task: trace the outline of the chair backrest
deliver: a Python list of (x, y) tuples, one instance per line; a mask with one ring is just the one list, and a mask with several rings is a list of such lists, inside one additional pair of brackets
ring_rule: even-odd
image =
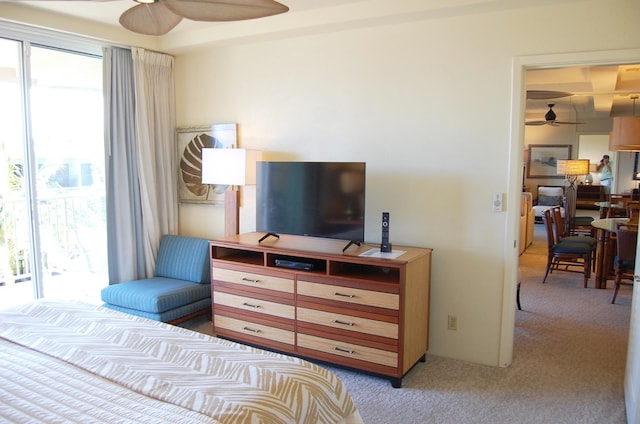
[(554, 225), (553, 227), (555, 231), (555, 242), (559, 242), (563, 238), (565, 234), (565, 228), (560, 207), (556, 206), (551, 208), (552, 219)]
[(553, 221), (551, 212), (550, 208), (543, 211), (543, 222), (545, 226), (547, 237), (547, 242), (549, 251), (551, 251), (556, 242), (554, 236)]
[(636, 247), (637, 243), (638, 231), (630, 230), (632, 229), (619, 228), (617, 232), (617, 251), (618, 261), (625, 261), (634, 262), (636, 255)]
[(556, 186), (538, 186), (537, 201), (537, 205), (555, 206), (559, 206), (563, 205), (564, 201), (564, 187)]
[(631, 200), (626, 203), (627, 215), (627, 217), (631, 219), (637, 219), (640, 215), (639, 216), (640, 210), (640, 201), (636, 200)]
[(522, 192), (521, 195), (521, 216), (526, 216), (531, 213), (530, 211), (532, 208), (532, 193), (528, 192)]
[(608, 209), (607, 218), (619, 217), (623, 217), (627, 216), (627, 204), (630, 200), (630, 195), (626, 194), (608, 194), (608, 201), (611, 203), (611, 207)]
[(607, 201), (614, 203), (619, 202), (625, 202), (631, 200), (631, 196), (630, 194), (618, 193), (612, 193), (607, 195)]
[(196, 283), (210, 283), (210, 267), (209, 240), (191, 237), (172, 235), (164, 235), (161, 241), (155, 268), (155, 276), (160, 277), (172, 278), (195, 282)]

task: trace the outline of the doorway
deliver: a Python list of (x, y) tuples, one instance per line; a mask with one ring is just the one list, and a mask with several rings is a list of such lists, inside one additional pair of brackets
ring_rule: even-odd
[(509, 175), (507, 230), (504, 247), (505, 256), (502, 312), (503, 320), (502, 329), (500, 337), (500, 348), (498, 362), (501, 366), (507, 366), (511, 363), (513, 356), (513, 340), (515, 325), (515, 304), (518, 275), (519, 250), (517, 246), (517, 238), (520, 214), (520, 204), (524, 163), (523, 164), (525, 117), (525, 74), (528, 69), (544, 69), (568, 67), (583, 65), (603, 65), (640, 63), (640, 49), (628, 49), (630, 50), (600, 51), (578, 53), (515, 57), (513, 61), (512, 98), (512, 118), (510, 134)]
[[(505, 275), (511, 283), (504, 284), (503, 300), (503, 331), (501, 335), (500, 364), (510, 364), (513, 353), (513, 335), (515, 327), (515, 295), (518, 275), (519, 251), (513, 247), (517, 245), (513, 241), (517, 232), (518, 217), (520, 212), (518, 205), (522, 188), (522, 175), (524, 142), (525, 102), (525, 74), (528, 69), (560, 68), (581, 65), (606, 65), (640, 63), (640, 49), (625, 50), (519, 57), (514, 59), (514, 66), (512, 100), (513, 109), (510, 138), (509, 179), (510, 211), (507, 221), (513, 238), (505, 237), (505, 252), (512, 252), (505, 255)], [(640, 396), (637, 387), (637, 377), (640, 372), (640, 328), (632, 324), (629, 335), (629, 352), (625, 382), (625, 391), (628, 421), (635, 422), (640, 416), (640, 411), (637, 407), (640, 402)], [(638, 318), (636, 314), (637, 304), (640, 294), (634, 288), (631, 318), (632, 322), (636, 322)]]

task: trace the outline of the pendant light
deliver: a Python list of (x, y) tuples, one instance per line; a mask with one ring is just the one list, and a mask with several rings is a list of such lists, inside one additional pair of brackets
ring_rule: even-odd
[(610, 135), (610, 140), (609, 147), (611, 151), (640, 151), (640, 116), (636, 116), (636, 102), (639, 96), (637, 94), (629, 96), (633, 101), (633, 109), (632, 116), (624, 117), (614, 117), (613, 122), (612, 131)]

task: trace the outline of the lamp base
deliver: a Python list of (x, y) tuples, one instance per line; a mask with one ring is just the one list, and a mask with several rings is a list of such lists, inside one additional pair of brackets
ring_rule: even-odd
[(235, 190), (230, 188), (225, 191), (225, 237), (234, 236), (239, 233), (239, 190)]

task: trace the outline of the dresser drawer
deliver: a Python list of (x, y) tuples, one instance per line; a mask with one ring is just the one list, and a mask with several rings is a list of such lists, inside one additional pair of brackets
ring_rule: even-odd
[(217, 267), (213, 267), (212, 272), (212, 279), (214, 280), (223, 281), (246, 286), (256, 288), (268, 289), (291, 294), (294, 292), (294, 281), (290, 278), (285, 278), (262, 274), (233, 270)]
[(298, 280), (297, 284), (298, 294), (301, 295), (348, 303), (398, 310), (399, 308), (399, 295), (397, 294), (368, 290), (307, 281), (302, 280)]
[(267, 301), (246, 296), (242, 296), (218, 291), (214, 291), (214, 297), (213, 299), (214, 305), (223, 305), (244, 310), (293, 320), (295, 317), (295, 306)]
[(308, 308), (297, 308), (297, 320), (334, 328), (368, 334), (395, 339), (398, 339), (398, 325), (394, 323), (380, 321), (348, 315), (332, 313)]
[(318, 351), (361, 361), (365, 361), (392, 367), (397, 367), (398, 356), (396, 352), (387, 351), (358, 345), (356, 344), (341, 342), (301, 333), (299, 333), (297, 343), (299, 347)]
[(214, 323), (216, 329), (220, 328), (254, 337), (264, 338), (263, 339), (275, 341), (293, 346), (295, 339), (294, 332), (261, 324), (228, 317), (216, 314), (214, 317)]

